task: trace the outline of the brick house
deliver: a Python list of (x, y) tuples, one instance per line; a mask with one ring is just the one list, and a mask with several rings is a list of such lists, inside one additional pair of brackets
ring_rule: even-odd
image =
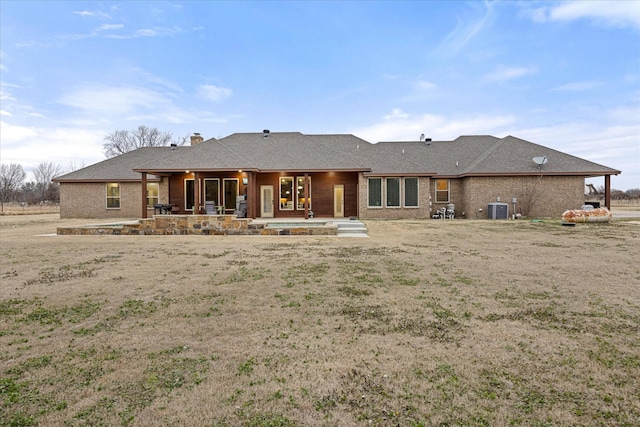
[(418, 141), (370, 143), (350, 134), (326, 135), (309, 135), (296, 132), (265, 132), (260, 133), (236, 133), (221, 139), (205, 140), (198, 134), (191, 136), (191, 146), (153, 147), (141, 148), (55, 178), (60, 184), (61, 218), (147, 218), (160, 210), (183, 214), (220, 213), (239, 213), (251, 218), (357, 217), (362, 219), (379, 218), (430, 218), (449, 207), (457, 218), (487, 218), (487, 208), (500, 204), (511, 215), (515, 213), (530, 217), (559, 217), (565, 209), (579, 209), (584, 203), (584, 178), (604, 176), (606, 205), (610, 206), (610, 176), (622, 172), (514, 137), (462, 136), (452, 141), (433, 141), (422, 138)]

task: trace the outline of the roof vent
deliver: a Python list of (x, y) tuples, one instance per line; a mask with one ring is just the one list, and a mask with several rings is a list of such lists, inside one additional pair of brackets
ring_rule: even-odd
[(432, 139), (430, 138), (425, 138), (424, 141), (425, 142), (427, 146), (431, 146)]
[(263, 130), (263, 135), (264, 137), (268, 137), (270, 133), (270, 130), (266, 129)]
[(177, 148), (177, 144), (175, 143), (171, 143), (170, 146), (172, 151), (175, 151)]
[(425, 138), (425, 134), (423, 132), (420, 136), (420, 141), (423, 142), (424, 142)]

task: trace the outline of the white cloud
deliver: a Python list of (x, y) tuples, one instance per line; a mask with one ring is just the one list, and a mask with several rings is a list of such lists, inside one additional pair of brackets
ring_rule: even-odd
[(105, 31), (116, 30), (124, 28), (124, 25), (122, 24), (103, 24), (96, 29), (96, 31)]
[(136, 37), (137, 36), (144, 37), (152, 37), (157, 35), (158, 34), (156, 30), (150, 29), (140, 29), (135, 32)]
[(429, 114), (414, 115), (408, 114), (399, 109), (394, 109), (391, 114), (384, 116), (383, 121), (350, 132), (370, 142), (401, 140), (418, 140), (420, 134), (424, 133), (428, 138), (446, 140), (454, 139), (461, 135), (480, 134), (493, 134), (503, 131), (516, 120), (511, 116), (478, 115), (467, 117), (448, 117)]
[[(145, 37), (154, 37), (169, 36), (183, 32), (183, 29), (178, 27), (158, 27), (154, 28), (145, 28), (136, 30), (131, 34), (105, 34), (104, 38), (119, 39), (131, 39)], [(92, 36), (96, 36), (96, 33), (93, 33)]]
[[(192, 102), (187, 102), (186, 106), (178, 103), (182, 101), (186, 101), (179, 86), (138, 69), (134, 69), (138, 82), (143, 78), (153, 85), (153, 89), (149, 87), (124, 85), (116, 86), (108, 86), (100, 84), (85, 85), (68, 93), (57, 100), (61, 104), (75, 109), (70, 119), (64, 123), (77, 127), (84, 126), (103, 127), (108, 126), (116, 128), (128, 127), (132, 123), (136, 125), (143, 124), (164, 128), (168, 124), (176, 125), (203, 122), (225, 123), (227, 119), (204, 109), (194, 106)], [(231, 93), (230, 89), (218, 88), (220, 93), (210, 88), (204, 93), (211, 99), (215, 94), (219, 98)]]
[(198, 97), (205, 100), (212, 101), (216, 102), (229, 97), (232, 95), (232, 90), (228, 88), (221, 87), (213, 85), (205, 84), (198, 87), (196, 92)]
[(145, 88), (129, 86), (112, 86), (97, 85), (95, 86), (85, 86), (65, 95), (58, 100), (59, 103), (92, 114), (101, 114), (109, 116), (117, 116), (128, 115), (141, 109), (147, 109), (151, 111), (159, 110), (171, 103), (162, 93)]
[(1, 121), (0, 126), (2, 134), (2, 163), (20, 163), (27, 172), (42, 162), (51, 162), (64, 168), (71, 162), (87, 164), (91, 164), (104, 159), (102, 148), (105, 132), (101, 130), (89, 130), (78, 128), (69, 128), (65, 127), (53, 128), (24, 127)]
[[(476, 11), (473, 17), (465, 19), (457, 17), (457, 24), (453, 30), (449, 32), (438, 48), (436, 52), (449, 56), (457, 54), (487, 26), (493, 21), (493, 3), (485, 1), (483, 10)], [(477, 10), (481, 2), (470, 2), (468, 4)]]
[(437, 87), (436, 84), (426, 81), (422, 80), (417, 82), (417, 87), (422, 90), (431, 90)]
[(581, 19), (588, 19), (597, 25), (611, 27), (625, 28), (630, 27), (640, 31), (640, 2), (636, 1), (590, 1), (578, 0), (580, 1), (554, 2), (551, 6), (547, 6), (530, 11), (531, 18), (537, 22), (560, 21), (571, 21)]
[(93, 17), (95, 17), (101, 19), (109, 19), (110, 15), (106, 13), (99, 11), (94, 12), (85, 10), (81, 10), (83, 11), (73, 11), (73, 15), (74, 14), (78, 15), (84, 18)]
[(184, 92), (180, 85), (170, 80), (151, 73), (145, 70), (140, 68), (135, 67), (130, 70), (134, 73), (136, 81), (143, 80), (153, 86), (166, 93), (168, 89), (168, 91), (174, 94), (181, 94)]
[(576, 82), (568, 83), (552, 89), (552, 91), (565, 91), (576, 92), (587, 91), (592, 90), (603, 85), (603, 82), (591, 81), (585, 81), (581, 82)]
[(2, 85), (0, 88), (0, 100), (3, 101), (15, 101), (15, 98), (8, 92), (3, 88), (7, 85), (3, 84)]
[(404, 119), (408, 118), (408, 114), (397, 108), (394, 108), (391, 113), (391, 114), (384, 116), (385, 121), (386, 120), (393, 120)]
[(612, 187), (622, 189), (636, 188), (640, 187), (640, 145), (637, 140), (640, 133), (640, 111), (638, 107), (629, 108), (617, 108), (602, 112), (602, 120), (587, 122), (566, 122), (553, 125), (530, 128), (525, 128), (514, 130), (514, 135), (533, 142), (622, 171), (621, 176), (612, 176)]
[(9, 112), (4, 110), (0, 110), (0, 116), (11, 116), (13, 115)]
[(503, 67), (499, 67), (491, 73), (490, 73), (485, 76), (488, 80), (495, 81), (501, 81), (510, 80), (522, 77), (528, 75), (536, 73), (536, 69), (532, 67)]

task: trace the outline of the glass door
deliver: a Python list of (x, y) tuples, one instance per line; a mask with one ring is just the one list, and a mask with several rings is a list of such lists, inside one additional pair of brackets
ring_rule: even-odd
[(261, 201), (260, 205), (261, 207), (260, 216), (263, 218), (274, 218), (274, 190), (272, 185), (263, 185), (260, 187)]

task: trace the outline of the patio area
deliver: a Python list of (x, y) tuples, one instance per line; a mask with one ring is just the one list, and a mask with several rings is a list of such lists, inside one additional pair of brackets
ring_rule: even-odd
[(239, 218), (235, 215), (164, 215), (155, 215), (151, 218), (115, 222), (109, 223), (57, 228), (57, 235), (261, 235), (265, 236), (278, 235), (316, 235), (366, 237), (366, 228), (362, 222), (354, 219), (342, 218), (284, 219), (255, 219)]

